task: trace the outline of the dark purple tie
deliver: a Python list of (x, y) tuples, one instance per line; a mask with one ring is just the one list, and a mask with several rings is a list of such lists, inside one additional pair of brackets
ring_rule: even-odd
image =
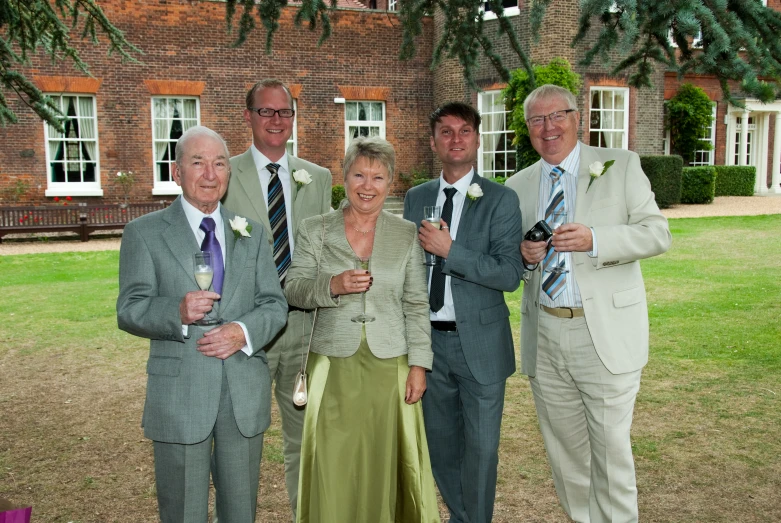
[(216, 224), (214, 220), (210, 217), (203, 218), (199, 228), (205, 232), (205, 237), (201, 245), (201, 251), (211, 253), (212, 263), (214, 272), (212, 286), (216, 293), (221, 294), (224, 277), (224, 265), (221, 247), (215, 233)]

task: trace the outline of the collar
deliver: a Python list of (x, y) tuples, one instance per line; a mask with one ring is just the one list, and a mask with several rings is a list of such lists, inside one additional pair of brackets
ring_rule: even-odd
[(567, 157), (562, 162), (557, 165), (553, 165), (541, 158), (541, 166), (543, 174), (548, 174), (554, 167), (558, 166), (564, 170), (567, 173), (577, 179), (578, 174), (578, 170), (577, 168), (580, 157), (581, 146), (580, 141), (576, 141), (576, 145)]
[(277, 162), (273, 162), (264, 155), (253, 143), (250, 148), (257, 170), (265, 169), (269, 163), (277, 163), (280, 167), (280, 173), (291, 173), (288, 164), (288, 155), (286, 152)]
[(202, 219), (207, 216), (214, 219), (217, 230), (221, 229), (223, 226), (223, 221), (221, 211), (221, 205), (219, 201), (216, 210), (211, 214), (205, 214), (191, 204), (182, 196), (181, 201), (183, 210), (190, 226), (193, 231), (197, 231), (199, 229)]
[(449, 187), (454, 187), (462, 196), (466, 196), (469, 187), (474, 176), (474, 167), (466, 175), (460, 178), (457, 182), (452, 185), (450, 185), (446, 182), (441, 173), (439, 180), (439, 190), (440, 192)]

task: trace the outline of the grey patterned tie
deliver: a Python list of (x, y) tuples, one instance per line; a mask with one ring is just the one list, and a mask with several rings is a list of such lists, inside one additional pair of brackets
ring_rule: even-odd
[[(564, 172), (558, 167), (554, 167), (550, 174), (552, 184), (545, 215), (545, 220), (550, 226), (552, 230), (556, 228), (562, 224), (554, 221), (554, 212), (566, 212), (566, 202), (564, 198), (564, 193), (561, 181), (561, 176)], [(545, 272), (542, 285), (543, 290), (553, 301), (566, 289), (567, 281), (567, 273)], [(546, 256), (543, 262), (543, 267), (548, 270), (557, 265), (558, 260), (553, 245), (549, 244)], [(564, 266), (566, 262), (565, 257), (562, 257), (560, 266)]]
[(278, 175), (280, 165), (275, 163), (269, 163), (266, 167), (271, 174), (268, 186), (268, 213), (273, 239), (273, 255), (279, 278), (280, 284), (284, 287), (285, 278), (291, 263), (291, 253), (289, 241), (285, 201), (283, 187)]

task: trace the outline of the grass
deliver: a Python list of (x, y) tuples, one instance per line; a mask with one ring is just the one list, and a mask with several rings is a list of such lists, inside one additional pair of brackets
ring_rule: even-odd
[[(781, 242), (781, 215), (670, 220), (675, 243), (669, 253), (642, 263), (649, 303), (652, 349), (637, 401), (633, 435), (642, 521), (669, 522), (760, 522), (781, 520), (781, 441), (780, 374)], [(4, 298), (0, 303), (0, 381), (0, 497), (34, 505), (34, 520), (52, 522), (156, 521), (156, 505), (151, 443), (144, 439), (139, 423), (143, 404), (148, 343), (116, 330), (115, 305), (117, 290), (117, 252), (0, 256), (0, 282)], [(516, 374), (509, 379), (503, 425), (495, 522), (567, 521), (557, 503), (526, 377)], [(275, 412), (273, 424), (266, 436), (257, 521), (289, 521), (283, 475), (280, 424)], [(519, 321), (520, 290), (507, 296), (515, 326)]]

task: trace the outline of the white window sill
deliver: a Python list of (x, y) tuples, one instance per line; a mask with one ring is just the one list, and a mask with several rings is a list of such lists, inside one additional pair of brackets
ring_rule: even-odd
[(153, 188), (152, 193), (155, 196), (182, 195), (182, 191), (180, 186), (174, 184), (173, 186), (164, 185), (158, 186)]
[[(520, 9), (521, 8), (517, 7), (504, 8), (504, 16), (507, 17), (518, 16), (520, 13)], [(481, 13), (484, 21), (497, 19), (497, 14), (491, 11)]]
[(103, 190), (99, 188), (95, 189), (90, 189), (75, 187), (74, 188), (66, 189), (57, 188), (45, 190), (45, 197), (65, 197), (69, 196), (76, 197), (102, 197), (104, 194)]

